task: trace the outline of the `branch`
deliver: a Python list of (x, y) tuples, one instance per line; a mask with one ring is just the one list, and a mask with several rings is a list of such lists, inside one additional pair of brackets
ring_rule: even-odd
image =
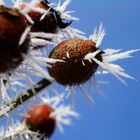
[[(8, 113), (12, 111), (20, 105), (27, 101), (29, 99), (33, 97), (34, 96), (38, 95), (40, 92), (42, 90), (52, 84), (52, 81), (51, 81), (47, 79), (43, 78), (43, 79), (38, 82), (38, 83), (34, 85), (34, 90), (35, 92), (32, 91), (32, 89), (28, 89), (24, 94), (20, 96), (16, 99), (13, 101), (8, 105), (6, 106), (11, 106), (5, 111)], [(5, 115), (4, 114), (5, 113), (0, 114), (0, 118), (1, 118)]]

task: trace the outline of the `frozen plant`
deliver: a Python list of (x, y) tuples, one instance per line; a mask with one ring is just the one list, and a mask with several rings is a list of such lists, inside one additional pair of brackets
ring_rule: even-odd
[[(28, 140), (33, 139), (37, 140), (50, 139), (57, 125), (61, 132), (63, 129), (62, 125), (71, 125), (71, 117), (79, 118), (79, 114), (74, 109), (70, 102), (69, 105), (65, 105), (65, 101), (69, 94), (74, 98), (75, 89), (78, 89), (85, 94), (90, 101), (93, 101), (92, 95), (84, 89), (85, 83), (90, 84), (94, 81), (95, 84), (94, 78), (96, 75), (111, 74), (126, 85), (125, 78), (134, 79), (132, 76), (128, 75), (122, 67), (117, 64), (113, 63), (118, 60), (130, 58), (132, 53), (139, 51), (139, 49), (122, 52), (122, 50), (106, 49), (101, 48), (101, 44), (105, 34), (105, 30), (102, 24), (99, 27), (99, 29), (95, 29), (93, 35), (86, 37), (84, 33), (78, 29), (71, 27), (72, 22), (79, 19), (71, 15), (72, 11), (65, 11), (71, 0), (65, 0), (62, 4), (60, 0), (57, 4), (51, 3), (47, 0), (30, 0), (27, 2), (20, 0), (10, 0), (13, 4), (12, 6), (8, 6), (8, 4), (1, 0), (0, 3), (0, 61), (0, 120), (5, 119), (5, 124), (1, 126), (0, 136), (0, 140), (16, 140), (23, 139)], [(55, 95), (54, 97), (50, 96), (49, 90), (49, 86), (56, 82), (63, 86), (66, 92), (60, 94), (52, 85), (51, 89)], [(14, 119), (13, 115), (20, 116), (20, 119)]]

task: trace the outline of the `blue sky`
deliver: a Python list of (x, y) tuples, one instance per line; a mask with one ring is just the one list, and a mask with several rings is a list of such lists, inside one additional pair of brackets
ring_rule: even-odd
[[(101, 78), (110, 81), (109, 85), (100, 85), (101, 89), (106, 93), (106, 98), (93, 91), (93, 97), (96, 103), (97, 104), (89, 105), (87, 101), (80, 93), (76, 99), (76, 110), (82, 114), (79, 120), (74, 120), (72, 127), (65, 127), (65, 133), (61, 134), (57, 130), (51, 140), (140, 140), (140, 77), (140, 73), (139, 75), (140, 67), (139, 60), (140, 56), (140, 52), (135, 54), (134, 53), (134, 58), (125, 60), (119, 61), (119, 64), (124, 67), (129, 74), (135, 77), (138, 80), (136, 81), (127, 80), (128, 85), (126, 86), (121, 83), (115, 78), (111, 75)], [(98, 26), (102, 22), (105, 27), (106, 32), (106, 36), (103, 41), (102, 46), (103, 49), (108, 48), (128, 50), (131, 49), (140, 48), (140, 1), (136, 0), (73, 0), (69, 8), (75, 10), (74, 16), (75, 15), (80, 18), (80, 21), (73, 23), (73, 26), (78, 28), (86, 32), (88, 36), (93, 32), (93, 28)]]
[[(110, 81), (109, 85), (100, 85), (101, 89), (106, 93), (106, 97), (103, 96), (97, 93), (93, 90), (92, 94), (96, 104), (89, 105), (86, 99), (82, 94), (78, 94), (76, 101), (76, 111), (81, 113), (79, 120), (73, 120), (73, 125), (69, 127), (65, 127), (65, 131), (62, 135), (57, 129), (51, 140), (140, 140), (140, 79), (140, 75), (139, 73), (140, 69), (139, 60), (140, 56), (140, 52), (135, 54), (133, 59), (122, 60), (119, 64), (124, 67), (129, 74), (135, 77), (138, 80), (136, 81), (127, 80), (128, 86), (126, 86), (119, 82), (117, 79), (110, 75), (101, 79)], [(138, 0), (73, 0), (68, 9), (74, 9), (75, 11), (74, 15), (80, 18), (80, 21), (74, 22), (73, 26), (80, 29), (85, 32), (89, 35), (93, 32), (94, 27), (98, 27), (101, 21), (105, 27), (106, 32), (106, 36), (101, 46), (103, 49), (107, 48), (120, 49), (127, 50), (140, 48), (140, 1)]]

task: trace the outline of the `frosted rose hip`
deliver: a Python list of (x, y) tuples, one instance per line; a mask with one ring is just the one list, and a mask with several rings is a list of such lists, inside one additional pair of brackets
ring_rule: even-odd
[[(34, 22), (34, 24), (32, 26), (32, 32), (40, 32), (53, 33), (57, 33), (59, 27), (60, 28), (65, 28), (71, 24), (71, 22), (67, 23), (64, 23), (62, 19), (61, 18), (60, 13), (54, 10), (52, 7), (50, 9), (49, 2), (47, 0), (45, 1), (41, 1), (41, 2), (36, 4), (36, 8), (40, 8), (49, 12), (47, 13), (46, 14), (42, 19), (43, 14), (39, 12), (32, 10), (29, 11), (28, 14)], [(26, 7), (23, 3), (21, 6), (22, 9)]]
[[(98, 48), (96, 48), (96, 44), (90, 40), (76, 39), (71, 39), (64, 41), (56, 46), (52, 51), (49, 56), (51, 58), (56, 59), (60, 59), (66, 61), (64, 62), (57, 62), (54, 64), (52, 64), (52, 68), (48, 68), (49, 74), (53, 77), (54, 77), (57, 82), (63, 85), (75, 85), (83, 83), (87, 81), (96, 71), (99, 65), (92, 60), (91, 59), (91, 63), (89, 60), (84, 60), (85, 55), (86, 55), (91, 52), (94, 52), (98, 50)], [(95, 57), (97, 60), (102, 61), (102, 53), (103, 53), (102, 51), (95, 56)]]
[(38, 132), (41, 134), (44, 134), (45, 137), (49, 137), (53, 134), (56, 124), (56, 123), (55, 119), (50, 117), (50, 115), (53, 111), (53, 107), (52, 109), (49, 105), (45, 104), (41, 104), (43, 105), (37, 105), (31, 108), (27, 113), (28, 116), (31, 116), (29, 117), (27, 117), (23, 119), (26, 122), (27, 126), (31, 131)]
[(29, 48), (29, 44), (30, 40), (29, 36), (27, 35), (25, 39), (22, 43), (23, 44), (19, 44), (19, 42), (23, 33), (27, 27), (27, 24), (24, 17), (17, 9), (4, 7), (5, 6), (0, 6), (0, 73), (3, 73), (11, 70), (15, 68), (21, 64), (23, 60), (22, 54), (26, 54)]

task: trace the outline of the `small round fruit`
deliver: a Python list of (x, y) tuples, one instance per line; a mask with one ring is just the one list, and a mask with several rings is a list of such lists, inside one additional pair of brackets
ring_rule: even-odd
[[(98, 67), (98, 64), (94, 61), (84, 60), (85, 55), (86, 55), (89, 53), (94, 52), (98, 50), (98, 48), (96, 48), (96, 44), (90, 40), (76, 39), (70, 39), (65, 41), (64, 41), (57, 45), (52, 51), (49, 56), (51, 58), (56, 59), (60, 59), (65, 61), (63, 62), (57, 62), (53, 64), (50, 65), (52, 65), (51, 69), (49, 66), (48, 70), (50, 75), (59, 83), (63, 85), (77, 85), (86, 82), (96, 71)], [(102, 51), (96, 55), (95, 58), (100, 61), (102, 61), (102, 53), (103, 53)]]
[[(36, 4), (36, 7), (48, 11), (48, 13), (42, 18), (44, 19), (41, 19), (43, 15), (42, 13), (36, 11), (30, 10), (28, 13), (28, 14), (34, 22), (33, 26), (32, 24), (32, 30), (30, 31), (35, 32), (40, 32), (53, 33), (57, 33), (59, 27), (60, 28), (65, 28), (71, 24), (71, 22), (66, 23), (65, 24), (61, 18), (60, 13), (56, 11), (51, 7), (50, 8), (49, 3), (47, 0), (43, 0), (45, 1), (42, 1)], [(21, 9), (25, 8), (26, 6), (27, 5), (23, 4), (21, 5)]]
[[(31, 31), (34, 32), (38, 32), (53, 33), (53, 34), (57, 33), (59, 29), (63, 29), (69, 26), (72, 22), (72, 21), (67, 22), (63, 22), (66, 20), (61, 18), (61, 13), (57, 11), (51, 7), (50, 8), (48, 0), (44, 0), (40, 2), (35, 5), (36, 8), (38, 8), (42, 9), (47, 12), (47, 11), (49, 12), (45, 14), (47, 15), (43, 15), (43, 14), (39, 12), (34, 10), (30, 10), (28, 13), (28, 16), (33, 20), (34, 24), (32, 26)], [(44, 45), (39, 45), (34, 48), (35, 49), (39, 49), (44, 47)], [(23, 9), (27, 6), (25, 4), (21, 4), (20, 7), (22, 9)], [(43, 37), (36, 37), (39, 38), (44, 39), (48, 41), (51, 41), (51, 39), (41, 38)], [(28, 20), (27, 19), (28, 24), (30, 24)]]
[[(30, 11), (28, 14), (32, 19), (34, 22), (33, 26), (32, 27), (32, 32), (41, 32), (52, 33), (56, 33), (57, 31), (57, 23), (55, 19), (55, 16), (51, 13), (47, 14), (41, 21), (40, 19), (42, 16), (42, 14), (38, 12), (34, 11)], [(41, 8), (47, 11), (50, 7), (46, 4), (45, 4), (42, 2), (41, 2), (37, 4), (36, 7)]]
[(20, 39), (27, 26), (28, 26), (25, 20), (25, 18), (17, 9), (4, 7), (5, 6), (0, 6), (0, 73), (3, 73), (11, 70), (16, 68), (17, 67), (22, 63), (23, 59), (23, 58), (22, 54), (26, 54), (29, 48), (30, 37), (27, 35), (25, 39), (22, 44), (19, 44)]
[(35, 132), (39, 132), (39, 133), (44, 135), (44, 136), (48, 138), (52, 135), (54, 131), (56, 126), (56, 122), (54, 118), (50, 117), (50, 114), (54, 111), (53, 108), (52, 109), (49, 105), (45, 104), (41, 104), (43, 105), (37, 105), (30, 109), (27, 113), (28, 116), (31, 116), (29, 117), (27, 117), (23, 119), (27, 125), (27, 126), (29, 129), (30, 130)]

